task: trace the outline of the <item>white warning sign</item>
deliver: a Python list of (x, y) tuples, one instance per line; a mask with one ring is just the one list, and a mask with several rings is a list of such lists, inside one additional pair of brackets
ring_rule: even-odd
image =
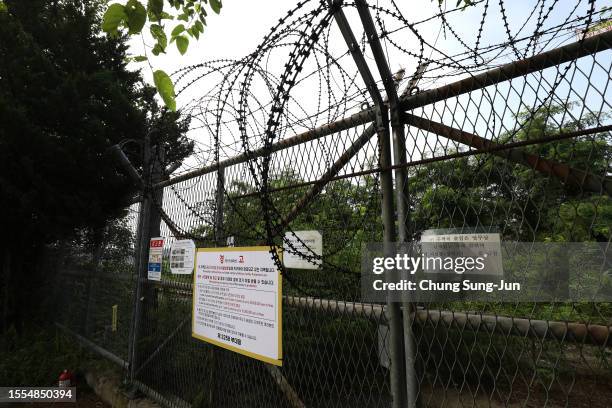
[(195, 256), (195, 243), (191, 240), (177, 240), (172, 244), (170, 252), (170, 267), (172, 274), (190, 274), (193, 272)]
[(194, 274), (192, 335), (196, 338), (253, 358), (275, 365), (282, 365), (282, 288), (280, 272), (267, 246), (253, 247), (199, 248), (196, 253), (196, 269)]
[(321, 232), (315, 230), (297, 231), (285, 233), (283, 259), (285, 268), (306, 269), (319, 269), (322, 262), (321, 258), (323, 246)]
[[(484, 266), (481, 268), (474, 267), (469, 270), (471, 274), (486, 275), (503, 275), (501, 240), (499, 233), (477, 232), (468, 232), (462, 233), (457, 229), (437, 230), (424, 230), (421, 239), (421, 247), (423, 258), (438, 259), (442, 260), (451, 259), (461, 259), (463, 263), (467, 260), (481, 258)], [(439, 273), (448, 272), (445, 264), (432, 262), (433, 268), (426, 269), (425, 272), (430, 273)], [(456, 268), (454, 268), (455, 273), (459, 273)]]

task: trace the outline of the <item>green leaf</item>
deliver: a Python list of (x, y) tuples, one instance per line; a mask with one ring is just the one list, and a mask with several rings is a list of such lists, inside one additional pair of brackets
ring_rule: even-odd
[(163, 50), (159, 44), (155, 44), (152, 50), (152, 53), (156, 56), (157, 56), (164, 51)]
[(167, 47), (167, 38), (165, 33), (163, 29), (160, 25), (154, 24), (150, 26), (150, 31), (152, 36), (157, 42), (160, 48), (160, 52), (164, 52), (166, 47)]
[(194, 25), (200, 33), (203, 33), (204, 31), (204, 26), (201, 21), (196, 21)]
[[(158, 21), (160, 20), (162, 15), (163, 9), (163, 0), (148, 0), (147, 9), (148, 12), (151, 20)], [(151, 19), (151, 16), (155, 17), (153, 18), (155, 19)]]
[(153, 74), (154, 83), (160, 96), (161, 96), (166, 106), (172, 111), (176, 111), (176, 104), (174, 87), (172, 82), (168, 75), (164, 71), (160, 70), (156, 70)]
[(119, 26), (125, 23), (128, 18), (124, 6), (116, 3), (109, 6), (103, 16), (102, 29), (112, 37), (115, 37), (119, 35)]
[(160, 16), (161, 21), (162, 20), (164, 19), (173, 20), (174, 18), (174, 17), (168, 13), (164, 12), (162, 12)]
[(136, 62), (142, 62), (147, 60), (147, 57), (142, 55), (137, 56), (133, 57), (133, 60)]
[(185, 31), (185, 28), (183, 24), (179, 24), (173, 29), (171, 33), (171, 37), (174, 37)]
[(197, 39), (195, 40), (199, 39), (200, 32), (199, 31), (197, 28), (197, 27), (194, 26), (187, 30), (190, 35), (195, 38)]
[(6, 5), (3, 1), (0, 0), (0, 12), (6, 12), (8, 9)]
[(147, 16), (146, 9), (140, 1), (136, 0), (129, 0), (125, 7), (125, 12), (127, 15), (127, 25), (129, 30), (128, 34), (135, 34), (140, 33), (146, 21)]
[(219, 14), (221, 10), (222, 6), (222, 4), (220, 0), (210, 0), (210, 5), (212, 10), (217, 14)]
[(177, 48), (181, 54), (182, 56), (186, 53), (189, 43), (189, 41), (187, 37), (183, 35), (181, 35), (176, 37), (176, 42)]
[(165, 37), (165, 34), (163, 30), (163, 27), (157, 24), (152, 24), (150, 27), (150, 32), (152, 36), (156, 39), (158, 39), (159, 36), (164, 35)]

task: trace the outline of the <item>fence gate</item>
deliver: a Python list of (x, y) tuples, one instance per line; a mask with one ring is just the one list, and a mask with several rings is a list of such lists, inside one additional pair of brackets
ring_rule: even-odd
[[(518, 6), (501, 1), (424, 2), (425, 11), (390, 2), (310, 1), (300, 2), (271, 29), (254, 52), (239, 60), (215, 60), (187, 67), (174, 74), (178, 96), (191, 123), (190, 135), (196, 142), (194, 153), (176, 176), (165, 168), (164, 146), (145, 146), (146, 169), (142, 175), (132, 173), (143, 192), (124, 219), (107, 225), (108, 242), (93, 261), (76, 248), (58, 282), (58, 324), (125, 369), (125, 380), (167, 407), (499, 407), (504, 406), (605, 407), (612, 405), (612, 305), (608, 302), (488, 302), (460, 301), (376, 303), (363, 300), (360, 281), (362, 248), (368, 243), (416, 242), (427, 229), (498, 232), (503, 240), (527, 243), (564, 242), (609, 244), (612, 233), (610, 75), (612, 68), (610, 10), (591, 1), (563, 2), (540, 0)], [(280, 368), (191, 338), (192, 275), (171, 275), (164, 260), (160, 282), (146, 279), (149, 238), (166, 237), (166, 250), (175, 239), (190, 238), (200, 247), (276, 245), (320, 266), (317, 270), (289, 269), (276, 259), (283, 278), (282, 319), (283, 364)], [(323, 256), (295, 245), (295, 231), (318, 230), (323, 236)], [(601, 281), (601, 291), (610, 290), (610, 281)]]

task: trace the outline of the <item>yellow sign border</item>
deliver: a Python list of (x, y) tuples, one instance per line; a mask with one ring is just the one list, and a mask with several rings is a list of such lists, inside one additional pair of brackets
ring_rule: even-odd
[(277, 295), (277, 321), (278, 343), (279, 347), (277, 360), (275, 359), (235, 347), (204, 336), (199, 335), (194, 332), (195, 320), (195, 304), (196, 294), (197, 253), (202, 252), (236, 252), (240, 251), (245, 252), (270, 252), (271, 247), (275, 249), (282, 262), (282, 250), (277, 247), (263, 246), (250, 246), (246, 247), (224, 247), (202, 248), (197, 248), (194, 260), (194, 266), (192, 292), (192, 326), (191, 331), (192, 337), (251, 358), (253, 358), (277, 366), (282, 366), (282, 275), (277, 267), (278, 292)]

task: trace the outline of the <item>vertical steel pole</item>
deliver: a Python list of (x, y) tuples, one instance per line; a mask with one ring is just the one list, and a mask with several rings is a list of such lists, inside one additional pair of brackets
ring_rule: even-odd
[(128, 338), (128, 368), (129, 366), (128, 381), (131, 383), (134, 379), (134, 368), (133, 359), (135, 343), (135, 329), (139, 312), (140, 287), (141, 259), (141, 251), (143, 251), (143, 224), (146, 218), (148, 220), (146, 197), (141, 201), (139, 209), (134, 256), (135, 285), (132, 305), (133, 305), (130, 328)]
[(149, 247), (150, 238), (160, 235), (161, 214), (157, 207), (162, 205), (163, 195), (163, 189), (158, 189), (154, 191), (146, 191), (150, 186), (154, 185), (162, 180), (165, 155), (163, 147), (151, 148), (150, 133), (145, 136), (144, 144), (143, 199), (139, 219), (138, 261), (136, 264), (137, 272), (136, 294), (134, 304), (133, 326), (131, 331), (129, 360), (130, 370), (129, 378), (132, 383), (135, 379), (136, 373), (142, 350), (139, 350), (138, 341), (147, 313), (155, 306), (156, 298), (155, 288), (148, 285), (147, 278)]
[[(152, 187), (164, 179), (165, 151), (163, 146), (159, 144), (151, 147), (151, 176), (148, 184), (151, 198), (150, 205), (148, 230), (146, 230), (146, 257), (144, 261), (143, 282), (141, 301), (142, 305), (141, 314), (141, 323), (142, 327), (146, 327), (146, 336), (153, 335), (157, 332), (157, 319), (155, 315), (155, 311), (158, 306), (158, 293), (160, 290), (152, 281), (148, 281), (147, 273), (148, 267), (149, 243), (151, 238), (157, 237), (161, 236), (161, 214), (163, 203), (163, 188), (156, 188)], [(138, 366), (140, 361), (144, 361), (153, 351), (152, 346), (148, 341), (148, 349), (141, 350), (135, 356), (135, 365)], [(143, 334), (142, 330), (138, 333)]]
[[(406, 163), (406, 151), (404, 125), (400, 117), (399, 100), (397, 92), (397, 84), (403, 75), (393, 78), (373, 20), (367, 4), (365, 0), (356, 0), (355, 3), (387, 95), (391, 118), (391, 126), (393, 138), (394, 165)], [(411, 314), (414, 309), (409, 297), (408, 292), (404, 292), (402, 301), (403, 309), (403, 342), (405, 361), (405, 385), (407, 406), (411, 408), (416, 407), (418, 403), (417, 377), (415, 364), (416, 356), (414, 337), (412, 330)], [(410, 241), (409, 203), (407, 170), (404, 166), (395, 170), (395, 194), (397, 206), (398, 242), (402, 243)], [(387, 220), (388, 224), (395, 221), (392, 214), (392, 220)], [(385, 168), (388, 165), (381, 162), (381, 167)], [(389, 157), (388, 164), (392, 163)]]
[(149, 239), (148, 235), (149, 231), (151, 207), (151, 199), (149, 195), (146, 191), (146, 186), (150, 178), (150, 162), (151, 158), (150, 145), (150, 137), (147, 133), (145, 137), (143, 149), (143, 178), (144, 182), (142, 195), (143, 199), (140, 206), (137, 239), (135, 267), (136, 285), (133, 307), (132, 323), (130, 331), (128, 363), (129, 363), (129, 380), (132, 384), (135, 380), (137, 353), (137, 341), (141, 324), (142, 312), (142, 300), (143, 284), (146, 278), (148, 254)]
[[(406, 367), (406, 379), (408, 408), (419, 407), (419, 397), (416, 367), (416, 360), (417, 352), (413, 327), (413, 317), (416, 309), (414, 303), (410, 297), (409, 292), (404, 291), (402, 295), (403, 299), (403, 318), (404, 340)], [(398, 243), (406, 243), (411, 240), (410, 219), (410, 210), (407, 167), (401, 166), (395, 170), (398, 228)], [(393, 144), (395, 165), (405, 164), (407, 160), (404, 125), (400, 122), (399, 111), (396, 105), (392, 113)]]
[[(385, 256), (393, 256), (394, 244), (396, 236), (394, 209), (394, 192), (392, 171), (388, 169), (392, 165), (391, 156), (390, 136), (387, 112), (382, 110), (377, 121), (380, 153), (379, 161), (381, 169), (386, 169), (381, 172), (382, 206), (383, 236), (383, 243)], [(406, 368), (403, 357), (404, 349), (402, 327), (402, 313), (400, 305), (389, 296), (387, 303), (387, 318), (389, 322), (389, 333), (390, 337), (389, 348), (391, 361), (390, 374), (394, 408), (406, 408)]]
[[(384, 169), (381, 173), (383, 237), (384, 252), (386, 256), (393, 253), (393, 246), (396, 236), (394, 202), (393, 173), (389, 168), (392, 164), (388, 110), (350, 26), (342, 9), (342, 0), (328, 0), (328, 4), (356, 65), (374, 103), (377, 111), (376, 123), (379, 145), (379, 165)], [(386, 314), (389, 326), (389, 356), (391, 360), (390, 373), (390, 385), (394, 408), (406, 408), (406, 381), (401, 308), (399, 303), (395, 302), (389, 297), (387, 303)]]

